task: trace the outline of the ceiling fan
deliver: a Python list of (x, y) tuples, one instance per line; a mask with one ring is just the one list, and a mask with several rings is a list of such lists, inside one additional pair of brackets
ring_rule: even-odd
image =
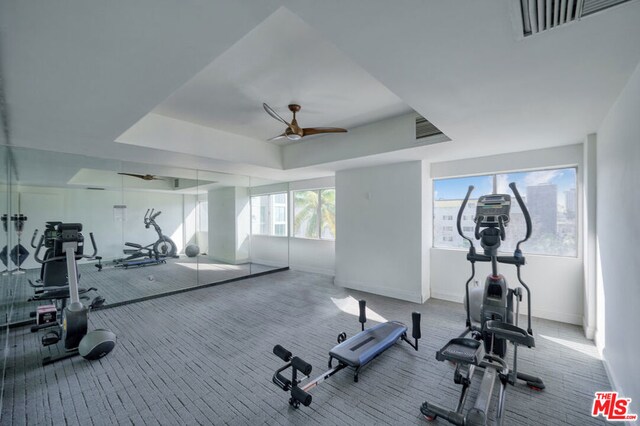
[(140, 174), (126, 173), (122, 172), (124, 173), (118, 173), (119, 175), (123, 175), (135, 177), (146, 181), (159, 180), (165, 180), (162, 178), (160, 178), (154, 175), (146, 174), (144, 175)]
[(342, 128), (326, 127), (321, 127), (301, 128), (298, 124), (296, 118), (296, 113), (301, 109), (300, 105), (294, 104), (287, 105), (289, 109), (293, 114), (293, 118), (290, 124), (280, 116), (269, 106), (265, 103), (263, 103), (263, 107), (268, 114), (275, 119), (285, 124), (287, 127), (283, 133), (268, 140), (271, 141), (286, 138), (292, 141), (296, 141), (306, 136), (328, 133), (343, 133), (348, 131)]

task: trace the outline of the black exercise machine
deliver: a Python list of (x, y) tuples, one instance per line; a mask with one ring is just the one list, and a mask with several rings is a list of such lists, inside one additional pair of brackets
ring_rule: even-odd
[[(401, 339), (418, 351), (418, 341), (421, 337), (420, 324), (421, 313), (412, 312), (413, 329), (412, 331), (413, 343), (407, 337), (407, 327), (403, 323), (395, 321), (386, 322), (365, 330), (364, 324), (366, 320), (366, 304), (365, 300), (359, 300), (360, 309), (359, 320), (363, 331), (348, 339), (345, 332), (341, 333), (337, 338), (338, 344), (329, 352), (328, 371), (301, 386), (301, 382), (310, 375), (313, 367), (278, 344), (273, 349), (273, 353), (287, 363), (273, 374), (272, 381), (285, 392), (290, 392), (289, 404), (297, 409), (300, 404), (308, 407), (311, 403), (313, 397), (307, 392), (346, 367), (354, 368), (354, 382), (358, 382), (359, 373), (370, 362)], [(281, 373), (291, 367), (291, 380), (287, 379)], [(298, 372), (306, 377), (298, 379)], [(337, 365), (332, 365), (335, 358)]]
[(163, 234), (161, 229), (155, 220), (161, 213), (161, 210), (154, 213), (154, 209), (148, 209), (143, 219), (146, 229), (153, 227), (159, 237), (156, 241), (145, 246), (135, 243), (129, 242), (125, 242), (125, 246), (132, 247), (123, 250), (124, 254), (128, 255), (126, 258), (114, 259), (115, 267), (128, 269), (130, 267), (140, 267), (156, 265), (166, 263), (166, 257), (177, 257), (177, 246), (169, 237)]
[[(79, 355), (89, 360), (93, 360), (103, 357), (112, 350), (116, 342), (116, 335), (109, 330), (99, 329), (88, 332), (88, 315), (91, 308), (104, 303), (104, 298), (97, 297), (89, 308), (81, 303), (78, 285), (77, 260), (84, 258), (93, 259), (98, 252), (92, 232), (89, 234), (94, 251), (92, 255), (83, 255), (84, 239), (82, 232), (82, 224), (76, 223), (57, 223), (55, 227), (55, 234), (49, 235), (54, 244), (51, 253), (47, 259), (39, 259), (38, 254), (44, 243), (45, 235), (41, 236), (35, 256), (44, 265), (56, 262), (64, 261), (66, 266), (68, 281), (65, 285), (55, 287), (51, 286), (42, 294), (42, 298), (62, 300), (62, 306), (60, 313), (63, 321), (58, 321), (59, 316), (57, 312), (50, 317), (53, 321), (33, 326), (30, 331), (48, 330), (48, 332), (42, 339), (42, 345), (49, 346), (63, 340), (64, 344), (64, 352), (57, 356), (44, 357), (42, 364), (46, 365), (64, 359)], [(66, 302), (67, 298), (71, 301), (67, 306)]]
[[(517, 355), (518, 345), (534, 348), (535, 342), (531, 325), (531, 302), (530, 289), (521, 279), (520, 267), (526, 263), (519, 246), (530, 238), (532, 227), (530, 215), (514, 183), (509, 184), (522, 211), (526, 225), (526, 236), (517, 243), (513, 256), (498, 256), (498, 249), (505, 238), (505, 228), (510, 222), (511, 197), (507, 194), (483, 195), (477, 200), (474, 238), (480, 242), (485, 254), (477, 254), (472, 240), (464, 235), (461, 225), (461, 218), (474, 186), (469, 187), (457, 217), (457, 229), (459, 234), (471, 244), (466, 259), (471, 262), (472, 274), (465, 286), (466, 301), (470, 301), (469, 285), (475, 275), (475, 262), (491, 262), (492, 272), (485, 281), (479, 326), (472, 322), (470, 303), (466, 303), (466, 329), (460, 336), (449, 341), (436, 355), (437, 361), (449, 361), (455, 364), (454, 383), (463, 385), (457, 408), (453, 411), (430, 402), (423, 402), (420, 412), (430, 421), (440, 417), (458, 426), (487, 425), (488, 413), (496, 377), (500, 384), (496, 417), (496, 424), (501, 425), (505, 403), (505, 392), (508, 384), (514, 385), (518, 379), (526, 382), (528, 386), (536, 390), (542, 390), (545, 386), (541, 378), (517, 371)], [(518, 327), (519, 306), (523, 293), (522, 288), (509, 289), (505, 277), (498, 273), (497, 263), (514, 265), (517, 269), (517, 278), (527, 292), (528, 316), (527, 330)], [(473, 408), (462, 414), (475, 369), (485, 370)], [(509, 367), (506, 358), (508, 341), (514, 345), (513, 368)], [(513, 300), (515, 296), (516, 301), (515, 324), (514, 323)]]

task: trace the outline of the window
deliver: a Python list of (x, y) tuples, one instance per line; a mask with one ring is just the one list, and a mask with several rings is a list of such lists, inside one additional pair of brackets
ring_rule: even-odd
[(295, 191), (293, 194), (294, 201), (293, 212), (293, 236), (301, 238), (321, 239), (334, 240), (336, 231), (335, 228), (335, 188), (328, 189)]
[[(475, 215), (475, 205), (479, 196), (492, 193), (504, 193), (513, 195), (507, 184), (515, 182), (531, 215), (533, 227), (531, 238), (522, 246), (525, 254), (538, 254), (577, 257), (577, 184), (575, 168), (567, 168), (524, 172), (506, 173), (460, 178), (434, 180), (434, 248), (468, 248), (468, 243), (459, 236), (457, 230), (451, 231), (447, 217), (456, 216), (469, 185), (474, 185), (475, 188), (464, 212), (461, 225), (467, 236), (471, 237), (476, 226), (472, 219)], [(512, 252), (519, 240), (523, 238), (526, 228), (524, 217), (514, 197), (512, 197), (510, 220), (505, 241), (501, 243), (501, 251)]]
[(252, 229), (252, 235), (287, 236), (287, 193), (278, 193), (274, 194), (255, 196), (251, 197)]

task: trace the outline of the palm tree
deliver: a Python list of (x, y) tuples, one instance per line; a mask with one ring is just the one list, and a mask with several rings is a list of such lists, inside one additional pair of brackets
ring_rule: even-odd
[[(319, 191), (300, 191), (294, 192), (294, 209), (295, 213), (294, 226), (294, 235), (299, 235), (302, 227), (306, 228), (304, 229), (303, 236), (314, 238), (319, 238), (320, 227), (319, 220), (321, 220), (323, 231), (327, 230), (333, 238), (335, 235), (335, 189)], [(319, 204), (321, 212), (319, 218), (318, 211)]]

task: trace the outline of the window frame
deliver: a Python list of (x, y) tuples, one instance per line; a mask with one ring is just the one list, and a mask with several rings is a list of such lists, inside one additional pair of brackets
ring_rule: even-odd
[[(292, 238), (317, 241), (331, 241), (335, 242), (336, 238), (335, 234), (333, 238), (323, 238), (322, 236), (323, 222), (321, 213), (322, 211), (322, 191), (331, 190), (336, 191), (335, 185), (332, 187), (308, 188), (291, 190), (291, 198), (292, 202), (290, 203), (291, 207), (290, 234)], [(318, 204), (316, 213), (318, 216), (318, 237), (311, 237), (297, 236), (295, 232), (295, 219), (296, 215), (295, 206), (295, 192), (316, 192), (318, 197)]]
[[(582, 225), (581, 220), (581, 213), (582, 206), (580, 189), (581, 185), (580, 173), (580, 168), (579, 164), (573, 163), (573, 164), (543, 167), (509, 170), (503, 170), (473, 174), (456, 175), (431, 178), (432, 184), (432, 243), (431, 248), (439, 250), (468, 251), (468, 248), (448, 247), (436, 247), (435, 225), (436, 209), (435, 189), (436, 181), (464, 178), (487, 177), (492, 177), (492, 193), (495, 194), (497, 190), (497, 176), (505, 174), (540, 172), (558, 170), (574, 169), (575, 173), (576, 205), (576, 229), (575, 233), (576, 239), (575, 255), (569, 255), (542, 253), (531, 253), (527, 256), (556, 257), (574, 259), (581, 258)], [(466, 207), (475, 208), (475, 202), (469, 202)], [(499, 253), (510, 253), (510, 251), (505, 251), (500, 248)], [(453, 217), (457, 220), (457, 215)], [(457, 228), (453, 230), (457, 233)]]

